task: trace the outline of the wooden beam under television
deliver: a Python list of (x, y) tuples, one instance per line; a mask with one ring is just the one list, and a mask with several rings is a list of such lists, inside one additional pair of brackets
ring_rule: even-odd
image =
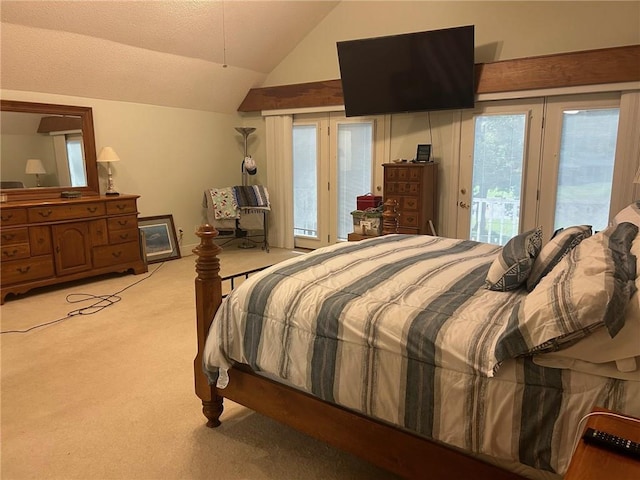
[[(476, 64), (476, 93), (481, 94), (602, 84), (640, 81), (640, 45), (626, 46), (556, 54)], [(344, 104), (341, 81), (338, 79), (322, 81), (251, 89), (238, 109), (241, 113), (268, 110), (334, 106)]]

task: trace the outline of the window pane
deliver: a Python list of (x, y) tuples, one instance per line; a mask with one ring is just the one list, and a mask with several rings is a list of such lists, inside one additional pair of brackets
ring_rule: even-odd
[(349, 233), (353, 231), (353, 219), (350, 213), (356, 209), (356, 197), (371, 193), (372, 177), (372, 143), (373, 127), (372, 123), (356, 123), (351, 124), (338, 124), (338, 208), (337, 217), (338, 227), (337, 232), (338, 240), (346, 240)]
[(602, 230), (608, 223), (619, 112), (619, 109), (600, 109), (596, 110), (564, 110), (563, 116), (554, 225), (555, 229), (582, 224), (592, 225), (594, 230)]
[(526, 114), (507, 114), (505, 115), (484, 115), (475, 117), (475, 128), (470, 238), (477, 241), (502, 245), (518, 233), (520, 217), (521, 191), (523, 170)]
[(294, 219), (294, 235), (318, 238), (318, 221), (317, 208), (318, 202), (317, 179), (317, 128), (313, 125), (293, 126), (293, 187), (294, 203), (293, 207)]
[(82, 136), (68, 135), (66, 138), (67, 153), (71, 184), (72, 187), (76, 187), (87, 186), (86, 174), (84, 164), (82, 146)]

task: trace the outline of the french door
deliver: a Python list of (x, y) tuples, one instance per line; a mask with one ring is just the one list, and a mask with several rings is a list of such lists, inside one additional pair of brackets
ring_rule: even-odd
[(546, 132), (542, 156), (540, 207), (539, 219), (547, 238), (556, 229), (574, 225), (589, 224), (596, 232), (608, 226), (618, 130), (620, 95), (605, 94), (596, 96), (560, 97), (548, 99), (546, 111)]
[(458, 200), (457, 237), (503, 245), (515, 234), (542, 225), (545, 240), (549, 238), (556, 229), (573, 225), (588, 224), (598, 231), (608, 223), (616, 145), (620, 97), (615, 94), (593, 94), (531, 99), (520, 101), (487, 102), (472, 111), (464, 112), (461, 130), (461, 155)]
[(529, 99), (526, 104), (521, 101), (489, 102), (463, 114), (461, 129), (461, 155), (459, 181), (457, 237), (503, 245), (518, 232), (535, 226), (540, 148), (542, 137), (543, 98)]
[(317, 248), (348, 239), (347, 234), (353, 231), (352, 211), (356, 209), (356, 197), (379, 190), (382, 174), (383, 142), (375, 139), (380, 136), (381, 119), (372, 117), (347, 118), (340, 114), (307, 114), (294, 116), (293, 127), (293, 144), (294, 230), (295, 246), (303, 248)]

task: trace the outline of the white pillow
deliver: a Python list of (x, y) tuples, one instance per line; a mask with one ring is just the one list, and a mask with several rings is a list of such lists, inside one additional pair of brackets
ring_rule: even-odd
[(600, 364), (613, 363), (619, 372), (638, 371), (640, 360), (640, 296), (637, 291), (630, 301), (625, 312), (625, 324), (618, 334), (614, 338), (610, 337), (606, 328), (600, 328), (578, 342), (571, 346), (555, 352), (546, 353), (538, 356), (544, 361), (551, 360), (567, 361), (576, 360), (593, 364)]
[(640, 200), (638, 200), (626, 207), (616, 214), (614, 218), (611, 223), (613, 225), (617, 225), (621, 223), (626, 222), (632, 223), (639, 227), (640, 227)]

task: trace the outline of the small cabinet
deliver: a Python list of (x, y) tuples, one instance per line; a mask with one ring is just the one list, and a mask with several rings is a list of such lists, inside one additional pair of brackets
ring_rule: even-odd
[(86, 222), (76, 222), (74, 223), (68, 223), (52, 226), (56, 272), (59, 275), (67, 275), (92, 269), (91, 258), (91, 244), (89, 230), (89, 224)]
[(398, 233), (413, 234), (432, 234), (437, 226), (437, 200), (438, 196), (437, 183), (437, 163), (391, 163), (383, 165), (384, 171), (384, 201), (395, 200), (398, 214)]

